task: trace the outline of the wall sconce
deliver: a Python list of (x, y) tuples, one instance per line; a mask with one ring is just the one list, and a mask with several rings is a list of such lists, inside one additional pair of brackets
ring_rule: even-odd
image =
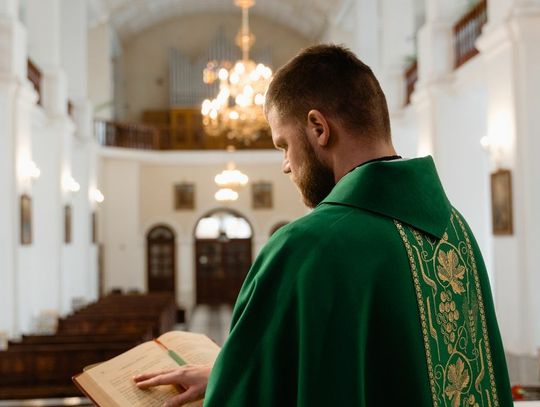
[(90, 195), (91, 199), (97, 203), (102, 203), (104, 200), (104, 196), (100, 190), (96, 188), (92, 189), (91, 188)]
[(40, 169), (37, 166), (34, 161), (30, 160), (29, 161), (25, 161), (21, 166), (21, 171), (20, 171), (22, 179), (28, 180), (32, 183), (34, 182), (40, 177), (41, 173)]
[(80, 185), (74, 178), (70, 176), (66, 176), (64, 179), (64, 189), (68, 191), (74, 193), (78, 192), (80, 189)]

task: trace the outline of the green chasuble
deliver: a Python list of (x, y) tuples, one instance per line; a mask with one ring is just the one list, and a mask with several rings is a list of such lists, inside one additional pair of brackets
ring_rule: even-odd
[(443, 190), (431, 157), (417, 159), (373, 162), (359, 167), (342, 178), (326, 199), (310, 213), (276, 232), (258, 256), (245, 281), (234, 309), (230, 334), (214, 366), (206, 394), (205, 407), (326, 406), (446, 406), (450, 407), (481, 406), (512, 406), (509, 380), (486, 271), (478, 246), (465, 220), (450, 204)]

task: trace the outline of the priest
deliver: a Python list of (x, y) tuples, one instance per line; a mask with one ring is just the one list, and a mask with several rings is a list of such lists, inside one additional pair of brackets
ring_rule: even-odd
[(386, 99), (372, 71), (347, 49), (332, 45), (320, 45), (305, 49), (277, 72), (267, 91), (265, 109), (275, 147), (283, 152), (282, 169), (298, 187), (304, 201), (314, 211), (277, 231), (258, 256), (245, 281), (234, 309), (230, 333), (214, 366), (186, 366), (173, 371), (146, 374), (134, 379), (142, 389), (162, 384), (176, 384), (187, 390), (167, 403), (173, 407), (204, 397), (206, 407), (363, 406), (512, 406), (510, 386), (485, 265), (473, 234), (464, 218), (446, 197), (431, 157), (404, 159), (397, 155), (392, 143)]

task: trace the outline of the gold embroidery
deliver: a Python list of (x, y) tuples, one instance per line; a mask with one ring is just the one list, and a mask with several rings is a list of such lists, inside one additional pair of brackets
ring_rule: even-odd
[[(472, 265), (478, 299), (478, 303), (480, 311), (480, 316), (485, 345), (486, 355), (490, 377), (491, 391), (494, 405), (498, 407), (498, 396), (496, 391), (496, 387), (494, 374), (489, 340), (488, 336), (487, 325), (485, 317), (484, 302), (477, 270), (476, 262), (470, 239), (461, 217), (457, 215), (457, 213), (453, 208), (453, 214), (457, 219), (464, 236)], [(489, 404), (491, 406), (491, 401), (488, 396)]]
[(428, 371), (429, 378), (432, 396), (434, 407), (438, 407), (437, 395), (435, 389), (435, 377), (432, 364), (428, 361), (431, 361), (431, 353), (429, 339), (427, 335), (426, 320), (425, 312), (422, 297), (416, 266), (412, 253), (412, 249), (401, 223), (394, 221), (399, 232), (404, 242), (409, 259), (410, 264), (417, 296), (417, 300), (420, 311), (421, 323), (424, 340), (426, 357), (428, 362)]
[(447, 379), (450, 384), (445, 388), (445, 393), (448, 398), (452, 400), (452, 407), (459, 407), (463, 390), (468, 386), (470, 379), (469, 373), (465, 368), (464, 363), (462, 359), (458, 358), (456, 364), (451, 364), (448, 369), (447, 374)]
[[(460, 216), (454, 210), (450, 220), (451, 224), (440, 241), (428, 237), (409, 227), (405, 228), (400, 222), (394, 221), (405, 246), (409, 262), (416, 295), (427, 363), (433, 406), (458, 407), (470, 406), (475, 407), (499, 406), (494, 379), (492, 359), (489, 344), (483, 299), (474, 254), (468, 233)], [(445, 346), (439, 348), (439, 331)], [(485, 363), (489, 374), (489, 381), (485, 376)], [(437, 347), (437, 355), (432, 355), (431, 349)], [(478, 326), (481, 326), (482, 334), (478, 334)]]

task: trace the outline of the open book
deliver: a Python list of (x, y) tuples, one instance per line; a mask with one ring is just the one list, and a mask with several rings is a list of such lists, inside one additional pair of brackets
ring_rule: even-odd
[[(174, 386), (160, 386), (146, 390), (138, 389), (133, 380), (133, 376), (143, 373), (177, 368), (181, 364), (213, 364), (220, 350), (219, 346), (207, 337), (201, 334), (179, 331), (174, 331), (163, 334), (158, 338), (159, 342), (151, 341), (139, 345), (120, 355), (100, 364), (91, 366), (82, 373), (73, 378), (74, 383), (99, 407), (145, 407), (162, 406), (166, 400), (180, 393)], [(202, 406), (202, 401), (187, 404), (187, 406)]]

